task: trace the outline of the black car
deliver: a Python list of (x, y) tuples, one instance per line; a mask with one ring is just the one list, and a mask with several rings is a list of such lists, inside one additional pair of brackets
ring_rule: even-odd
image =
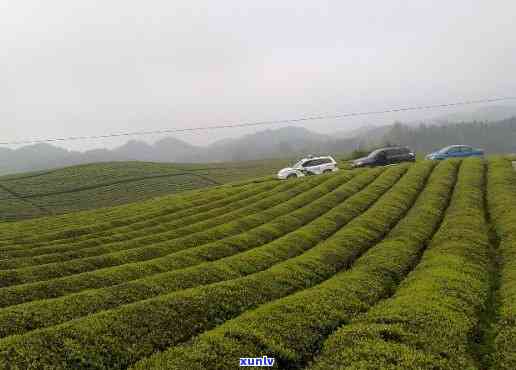
[(405, 162), (415, 162), (415, 154), (409, 149), (405, 147), (387, 147), (385, 148), (378, 149), (372, 152), (367, 156), (354, 160), (351, 167), (381, 166), (398, 163)]

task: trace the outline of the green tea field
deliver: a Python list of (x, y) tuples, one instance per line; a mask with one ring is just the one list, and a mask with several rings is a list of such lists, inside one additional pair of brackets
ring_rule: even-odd
[(125, 204), (158, 196), (264, 176), (272, 175), (289, 162), (284, 160), (259, 160), (236, 163), (196, 164), (179, 164), (136, 162), (114, 162), (82, 165), (47, 171), (7, 176), (0, 176), (0, 221), (24, 219)]
[[(170, 177), (155, 177), (155, 190), (141, 192), (137, 178), (166, 170), (134, 168), (94, 167), (81, 170), (77, 180), (58, 172), (0, 178), (1, 212), (18, 212), (22, 200), (27, 214), (38, 213), (43, 206), (56, 213), (89, 209), (85, 211), (12, 222), (0, 222), (0, 369), (76, 369), (187, 370), (256, 368), (262, 359), (274, 359), (272, 368), (313, 370), (352, 369), (516, 369), (516, 173), (508, 157), (420, 162), (384, 167), (355, 169), (279, 182), (270, 175), (270, 162), (260, 170), (188, 168), (190, 174), (175, 182), (183, 168), (166, 169)], [(111, 170), (116, 172), (117, 184), (112, 183)], [(66, 192), (80, 182), (81, 190)]]

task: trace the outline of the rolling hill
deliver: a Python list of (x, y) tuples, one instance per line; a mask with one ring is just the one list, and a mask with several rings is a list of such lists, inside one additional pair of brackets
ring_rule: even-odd
[(135, 162), (113, 162), (81, 165), (52, 170), (0, 177), (0, 220), (14, 220), (112, 206), (128, 203), (177, 192), (219, 185), (224, 183), (272, 175), (280, 168), (288, 164), (287, 160), (263, 160), (239, 162), (210, 164), (178, 164)]
[(274, 360), (273, 368), (317, 370), (336, 369), (515, 369), (516, 361), (516, 206), (516, 174), (508, 158), (432, 161), (369, 169), (343, 170), (336, 173), (284, 181), (267, 178), (190, 191), (127, 205), (11, 223), (0, 223), (0, 369), (190, 369), (235, 369), (241, 365)]
[(337, 145), (329, 146), (333, 142), (332, 137), (318, 134), (301, 127), (286, 127), (273, 130), (269, 129), (235, 139), (222, 140), (207, 146), (195, 146), (173, 137), (166, 137), (152, 144), (137, 140), (131, 140), (119, 147), (112, 149), (99, 149), (82, 152), (68, 150), (48, 144), (37, 144), (25, 146), (15, 149), (0, 148), (0, 175), (4, 175), (23, 172), (44, 170), (75, 165), (99, 162), (128, 161), (139, 161), (172, 163), (220, 163), (236, 161), (265, 160), (272, 158), (287, 158), (310, 154), (327, 154), (328, 149), (335, 154), (337, 146), (339, 154), (352, 150), (351, 139), (341, 140)]

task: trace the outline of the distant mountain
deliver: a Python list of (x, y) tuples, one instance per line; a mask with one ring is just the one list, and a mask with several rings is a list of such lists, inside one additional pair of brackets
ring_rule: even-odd
[(112, 154), (118, 156), (127, 160), (140, 160), (147, 161), (151, 160), (153, 153), (153, 147), (146, 142), (134, 140), (131, 140), (123, 145), (113, 150)]
[[(417, 131), (421, 127), (454, 125), (462, 123), (469, 125), (476, 122), (493, 123), (505, 122), (509, 121), (516, 116), (516, 106), (488, 106), (476, 110), (453, 113), (438, 116), (433, 118), (420, 121), (416, 121), (396, 122), (390, 125), (378, 126), (367, 125), (352, 131), (336, 133), (340, 137), (353, 137), (359, 142), (362, 147), (367, 147), (376, 146), (382, 143), (398, 143), (395, 132), (397, 126), (402, 125)], [(497, 134), (493, 132), (491, 135), (487, 132), (484, 141), (489, 141), (489, 137)], [(501, 130), (500, 125), (493, 125), (494, 130)], [(440, 138), (438, 142), (446, 141), (445, 138)], [(400, 142), (400, 145), (404, 143)]]
[(37, 144), (28, 146), (13, 150), (4, 150), (0, 151), (0, 174), (20, 172), (35, 170), (52, 168), (72, 165), (80, 162), (83, 153), (67, 150), (47, 144)]
[(168, 137), (156, 142), (153, 146), (153, 161), (170, 161), (171, 158), (175, 162), (185, 162), (183, 163), (199, 162), (203, 161), (202, 153), (205, 148), (192, 145), (173, 137)]
[(305, 153), (317, 153), (323, 151), (326, 144), (332, 140), (330, 136), (318, 134), (301, 127), (286, 127), (277, 129), (270, 129), (244, 136), (238, 139), (228, 140), (221, 142), (216, 142), (208, 148), (209, 154), (214, 156), (220, 160), (226, 161), (259, 159), (283, 157), (290, 157)]
[(352, 146), (346, 146), (347, 140), (337, 142), (329, 136), (315, 133), (300, 127), (286, 127), (282, 128), (265, 130), (236, 139), (223, 140), (206, 147), (195, 146), (173, 137), (167, 137), (151, 145), (143, 141), (131, 140), (125, 144), (112, 150), (104, 149), (91, 150), (83, 152), (70, 151), (47, 144), (40, 144), (28, 146), (15, 150), (0, 148), (0, 174), (4, 174), (39, 170), (94, 162), (131, 161), (171, 162), (188, 163), (238, 161), (275, 158), (296, 157), (300, 155), (325, 153), (332, 148), (339, 148), (340, 152), (352, 150)]
[(0, 147), (0, 173), (7, 173), (11, 172), (16, 171), (16, 167), (14, 163), (12, 163), (13, 153), (14, 151), (10, 149)]
[[(487, 123), (474, 122), (459, 124), (403, 124), (399, 123), (383, 126), (366, 126), (351, 132), (328, 135), (319, 134), (302, 127), (289, 127), (266, 130), (234, 139), (225, 139), (205, 147), (192, 145), (173, 137), (167, 137), (153, 144), (136, 140), (132, 140), (114, 150), (102, 149), (91, 150), (84, 152), (71, 151), (46, 144), (33, 145), (14, 150), (0, 148), (0, 174), (6, 174), (47, 169), (89, 163), (119, 161), (136, 161), (194, 163), (240, 161), (257, 159), (296, 158), (300, 156), (331, 154), (339, 157), (356, 149), (368, 150), (373, 147), (388, 143), (392, 144), (407, 145), (418, 151), (426, 151), (451, 144), (467, 143), (482, 147), (491, 152), (516, 152), (516, 118)], [(494, 117), (500, 114), (509, 115), (513, 110), (492, 107), (487, 110), (481, 110), (485, 116)]]

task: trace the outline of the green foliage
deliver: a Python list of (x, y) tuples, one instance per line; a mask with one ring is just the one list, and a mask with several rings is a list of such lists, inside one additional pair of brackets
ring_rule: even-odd
[(251, 188), (257, 184), (269, 182), (277, 183), (277, 179), (265, 178), (263, 179), (256, 179), (214, 187), (208, 190), (197, 190), (184, 192), (177, 195), (158, 197), (143, 202), (108, 208), (104, 208), (59, 216), (38, 218), (37, 220), (29, 220), (13, 223), (0, 223), (0, 241), (2, 245), (26, 245), (30, 246), (44, 241), (69, 240), (97, 232), (131, 224), (166, 215), (217, 200), (219, 200), (243, 190), (248, 184)]
[[(303, 194), (299, 200), (303, 200), (306, 205), (288, 214), (277, 218), (259, 227), (233, 237), (171, 255), (165, 272), (145, 278), (119, 284), (109, 288), (92, 290), (51, 300), (39, 300), (35, 302), (0, 310), (0, 337), (22, 332), (28, 328), (32, 328), (52, 325), (101, 310), (110, 308), (178, 290), (243, 276), (263, 270), (277, 263), (300, 254), (317, 243), (317, 237), (302, 239), (303, 233), (308, 233), (320, 238), (331, 232), (331, 228), (324, 229), (324, 221), (341, 214), (345, 207), (344, 200), (359, 191), (376, 177), (377, 171), (371, 171), (356, 177), (350, 181), (351, 175), (338, 176)], [(91, 284), (91, 278), (81, 281), (78, 276), (65, 279), (65, 284), (52, 281), (45, 286), (45, 282), (35, 285), (30, 292), (26, 286), (22, 293), (17, 285), (3, 294), (2, 306), (14, 303), (12, 297), (20, 299), (54, 297), (64, 293), (69, 286), (84, 288), (84, 284)], [(126, 272), (120, 276), (126, 281), (134, 278)], [(163, 261), (153, 261), (163, 268)], [(136, 266), (140, 271), (144, 270), (144, 265)], [(335, 189), (332, 183), (343, 184)], [(190, 268), (184, 267), (198, 265)]]
[(490, 215), (499, 241), (499, 249), (502, 264), (501, 273), (501, 282), (499, 292), (500, 307), (499, 320), (495, 329), (495, 351), (493, 355), (494, 367), (498, 369), (516, 369), (516, 172), (509, 161), (503, 158), (494, 158), (489, 161), (488, 182), (488, 202)]
[(153, 197), (263, 176), (272, 175), (280, 168), (288, 163), (284, 160), (265, 160), (234, 163), (192, 164), (149, 163), (145, 162), (114, 162), (82, 165), (42, 172), (0, 177), (0, 185), (13, 191), (17, 196), (0, 194), (0, 220), (17, 220), (48, 215), (58, 214), (123, 204), (148, 199)]
[[(372, 175), (358, 176), (357, 180), (341, 187), (332, 192), (337, 186), (350, 179), (353, 175), (344, 173), (324, 182), (320, 185), (279, 205), (275, 208), (284, 211), (290, 210), (290, 213), (284, 214), (246, 232), (222, 239), (203, 245), (197, 245), (193, 248), (170, 254), (166, 256), (139, 263), (127, 264), (117, 267), (50, 280), (0, 289), (0, 306), (16, 304), (38, 298), (56, 297), (65, 293), (70, 293), (93, 287), (97, 288), (116, 284), (154, 274), (191, 266), (200, 263), (220, 258), (255, 247), (273, 240), (278, 237), (301, 226), (299, 221), (309, 217), (316, 217), (332, 205), (328, 201), (337, 202), (338, 197), (348, 196), (350, 191), (357, 191), (373, 179)], [(232, 231), (231, 227), (223, 224), (224, 230)]]
[(52, 263), (9, 270), (0, 270), (0, 286), (2, 287), (65, 276), (112, 266), (164, 256), (173, 252), (196, 246), (228, 236), (234, 235), (263, 223), (275, 215), (281, 215), (284, 211), (280, 207), (282, 203), (318, 184), (327, 180), (330, 176), (316, 176), (305, 181), (285, 182), (280, 187), (261, 194), (259, 202), (255, 200), (250, 205), (222, 215), (176, 230), (145, 236), (145, 243), (138, 239), (101, 247), (105, 253), (97, 256), (76, 259), (69, 261)]
[[(282, 368), (299, 368), (318, 351), (321, 341), (340, 324), (349, 320), (355, 315), (369, 307), (391, 291), (418, 259), (419, 254), (441, 220), (454, 184), (457, 162), (441, 163), (430, 177), (426, 189), (418, 196), (424, 185), (431, 165), (419, 168), (421, 172), (413, 177), (408, 175), (394, 187), (397, 191), (382, 199), (384, 212), (393, 215), (407, 209), (417, 196), (417, 201), (408, 212), (387, 235), (385, 239), (372, 247), (354, 263), (351, 269), (341, 272), (321, 284), (247, 312), (219, 327), (200, 336), (188, 344), (176, 347), (140, 362), (134, 369), (203, 369), (207, 353), (211, 362), (218, 364), (218, 369), (234, 369), (236, 359), (243, 357), (258, 357), (265, 355), (274, 357)], [(348, 229), (351, 234), (357, 235), (356, 230)]]
[[(343, 234), (349, 225), (343, 228), (332, 237), (301, 255), (278, 264), (266, 270), (241, 278), (177, 292), (131, 304), (52, 327), (29, 332), (25, 335), (8, 337), (0, 341), (0, 364), (13, 363), (20, 367), (36, 364), (42, 367), (47, 366), (56, 369), (69, 367), (78, 358), (95, 363), (95, 368), (118, 368), (126, 366), (155, 351), (186, 340), (203, 330), (209, 329), (221, 322), (225, 321), (258, 304), (264, 303), (316, 284), (350, 263), (360, 252), (365, 250), (386, 232), (371, 232), (344, 243)], [(348, 199), (348, 213), (356, 217), (393, 185), (405, 172), (409, 166), (405, 165), (387, 169), (375, 183), (362, 192)], [(376, 214), (380, 217), (385, 217), (386, 225), (392, 225), (401, 215), (384, 215), (380, 210), (385, 206), (381, 199), (367, 214), (367, 220), (374, 219)], [(341, 218), (346, 219), (346, 214), (341, 214)], [(413, 170), (420, 174), (420, 170)]]
[[(406, 368), (450, 369), (483, 368), (488, 362), (503, 370), (516, 368), (516, 299), (516, 216), (511, 205), (516, 203), (516, 174), (508, 157), (483, 160), (429, 162), (347, 171), (283, 182), (266, 177), (148, 200), (134, 204), (0, 225), (0, 368), (27, 369), (182, 369), (236, 369), (239, 357), (275, 356), (277, 368), (349, 369)], [(493, 247), (500, 242), (501, 269), (499, 299), (493, 301)], [(499, 312), (498, 325), (486, 328), (485, 315)], [(475, 351), (492, 351), (481, 360)], [(23, 180), (36, 184), (39, 175)]]
[(486, 220), (484, 216), (484, 163), (478, 159), (464, 160), (450, 206), (440, 227), (418, 265), (401, 284), (392, 298), (384, 300), (331, 335), (324, 345), (323, 351), (310, 369), (338, 369), (342, 368), (381, 369), (393, 368), (420, 369), (471, 369), (477, 366), (470, 350), (470, 342), (478, 324), (479, 314), (487, 300), (489, 285), (489, 244)]
[[(6, 259), (0, 265), (1, 269), (17, 268), (39, 264), (62, 261), (70, 259), (97, 255), (95, 246), (105, 246), (112, 243), (140, 238), (142, 244), (144, 242), (143, 237), (168, 231), (208, 219), (213, 218), (246, 206), (266, 196), (265, 192), (276, 188), (279, 182), (269, 182), (259, 185), (246, 187), (242, 186), (236, 194), (227, 193), (223, 199), (219, 199), (197, 206), (189, 207), (163, 215), (153, 216), (149, 215), (147, 219), (138, 222), (134, 222), (124, 226), (117, 226), (104, 231), (102, 227), (89, 227), (90, 233), (70, 239), (39, 242), (34, 242), (29, 245), (25, 244), (16, 244), (0, 249), (0, 256)], [(67, 230), (76, 234), (78, 230)], [(66, 252), (71, 252), (68, 256)]]

